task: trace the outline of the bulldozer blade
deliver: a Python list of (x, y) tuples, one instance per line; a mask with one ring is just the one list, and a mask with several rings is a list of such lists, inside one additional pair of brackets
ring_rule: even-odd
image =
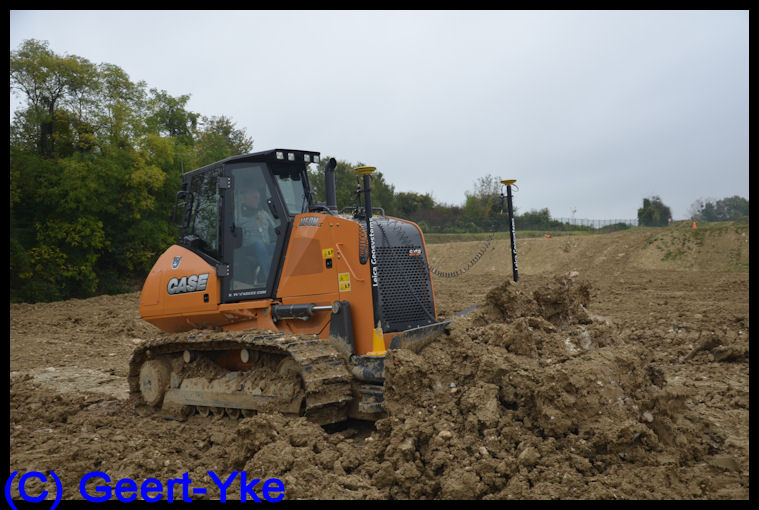
[[(394, 337), (389, 346), (389, 349), (405, 348), (417, 353), (424, 347), (430, 343), (434, 336), (445, 331), (448, 325), (451, 323), (452, 319), (448, 319), (443, 321), (407, 330)], [(455, 317), (460, 317), (477, 309), (480, 305), (476, 304), (456, 314)]]
[(445, 331), (446, 327), (450, 324), (451, 319), (407, 330), (395, 336), (389, 345), (389, 349), (397, 349), (401, 348), (410, 350), (418, 353), (424, 347), (429, 344), (436, 335)]

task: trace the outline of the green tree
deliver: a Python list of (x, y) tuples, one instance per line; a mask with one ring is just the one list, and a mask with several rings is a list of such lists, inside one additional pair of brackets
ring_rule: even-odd
[(170, 222), (171, 209), (182, 171), (252, 150), (252, 141), (227, 116), (204, 118), (200, 127), (200, 115), (187, 109), (189, 95), (172, 96), (153, 87), (148, 93), (146, 83), (132, 81), (124, 70), (110, 63), (94, 64), (78, 56), (59, 56), (50, 49), (47, 42), (28, 40), (10, 53), (10, 90), (22, 99), (22, 105), (14, 112), (10, 128), (10, 266), (11, 298), (31, 301), (81, 297), (125, 288), (123, 281), (143, 278), (159, 254), (176, 238), (176, 230)]
[(715, 202), (702, 199), (698, 200), (691, 205), (691, 219), (705, 221), (733, 221), (745, 216), (749, 216), (749, 200), (736, 195), (735, 196), (724, 198)]
[(659, 196), (654, 196), (643, 199), (643, 206), (637, 210), (638, 224), (642, 226), (663, 226), (667, 225), (672, 215), (669, 207), (663, 204)]
[(43, 157), (54, 157), (56, 146), (56, 127), (61, 125), (58, 116), (60, 110), (67, 108), (74, 113), (71, 118), (81, 119), (85, 108), (98, 87), (95, 77), (97, 73), (95, 66), (85, 59), (74, 56), (60, 57), (50, 50), (47, 42), (30, 39), (22, 43), (18, 50), (10, 52), (10, 87), (12, 91), (26, 99), (27, 105), (23, 112), (19, 114), (26, 123), (25, 130), (17, 130), (16, 134), (23, 133), (28, 144), (33, 138), (36, 151)]
[(499, 179), (491, 174), (482, 177), (478, 177), (475, 182), (473, 190), (465, 192), (464, 214), (472, 218), (486, 218), (501, 212), (501, 197), (502, 185)]
[(99, 91), (95, 116), (95, 123), (98, 128), (98, 140), (103, 151), (131, 150), (136, 139), (147, 131), (145, 124), (146, 104), (147, 100), (144, 82), (133, 83), (126, 72), (117, 66), (108, 63), (98, 65)]
[(199, 114), (187, 110), (186, 107), (191, 95), (184, 95), (177, 97), (172, 97), (164, 90), (160, 91), (154, 88), (148, 101), (149, 114), (145, 121), (150, 132), (163, 136), (176, 139), (180, 143), (191, 146), (194, 142), (193, 135), (198, 125)]
[(515, 217), (515, 227), (519, 229), (532, 230), (549, 229), (561, 223), (550, 219), (549, 208), (544, 208), (540, 210), (532, 210)]
[(201, 126), (195, 137), (195, 166), (200, 167), (232, 156), (251, 152), (253, 147), (253, 140), (247, 136), (244, 128), (240, 129), (235, 127), (235, 123), (230, 119), (222, 115), (218, 117), (202, 117)]
[(397, 212), (402, 218), (410, 218), (422, 211), (432, 209), (435, 204), (433, 198), (428, 194), (420, 194), (412, 192), (400, 192), (395, 194), (395, 200)]
[(188, 95), (174, 98), (153, 88), (149, 97), (144, 82), (134, 83), (120, 67), (110, 64), (95, 65), (80, 57), (55, 55), (45, 42), (30, 40), (11, 53), (10, 89), (24, 101), (13, 117), (10, 128), (10, 267), (11, 297), (30, 301), (82, 297), (118, 288), (119, 282), (145, 275), (157, 256), (175, 239), (176, 233), (168, 219), (184, 161), (194, 164), (193, 150), (197, 114), (186, 110)]

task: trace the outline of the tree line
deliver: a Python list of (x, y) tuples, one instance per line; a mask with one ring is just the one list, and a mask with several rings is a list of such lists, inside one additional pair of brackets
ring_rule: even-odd
[[(701, 221), (736, 221), (749, 217), (749, 200), (736, 195), (718, 200), (712, 199), (698, 199), (689, 207), (690, 219)], [(672, 222), (672, 214), (670, 208), (664, 204), (659, 196), (643, 198), (643, 206), (637, 210), (639, 226), (664, 226)]]
[[(386, 215), (399, 217), (413, 221), (426, 233), (478, 233), (508, 230), (507, 205), (505, 199), (505, 187), (498, 178), (490, 174), (476, 178), (471, 190), (465, 191), (465, 200), (461, 206), (438, 202), (429, 193), (397, 192), (392, 184), (388, 183), (380, 170), (372, 174), (371, 182), (373, 206), (382, 208)], [(364, 164), (359, 162), (355, 164), (338, 160), (335, 172), (336, 197), (339, 210), (347, 212), (361, 205), (359, 192), (363, 186), (360, 178), (353, 169)], [(513, 206), (516, 230), (546, 230), (550, 229), (571, 230), (592, 230), (589, 226), (570, 225), (551, 218), (548, 208), (533, 210), (520, 214), (518, 207)], [(325, 202), (324, 171), (328, 157), (322, 159), (317, 169), (311, 169), (309, 179), (317, 201)]]
[(81, 57), (55, 54), (46, 42), (28, 39), (10, 54), (10, 88), (24, 103), (14, 114), (10, 126), (10, 294), (12, 300), (46, 301), (128, 290), (147, 273), (159, 254), (176, 239), (177, 232), (169, 220), (181, 173), (227, 157), (251, 151), (254, 141), (227, 116), (203, 116), (186, 108), (190, 95), (174, 96), (131, 79), (123, 69), (111, 64), (95, 64)]
[[(159, 255), (178, 238), (170, 218), (183, 173), (231, 156), (253, 152), (253, 140), (227, 116), (206, 116), (188, 109), (189, 95), (173, 96), (143, 82), (133, 82), (124, 70), (113, 64), (95, 64), (79, 56), (55, 54), (46, 41), (28, 40), (10, 53), (10, 88), (24, 103), (13, 115), (10, 125), (10, 295), (12, 301), (48, 301), (127, 291), (139, 286)], [(503, 231), (507, 228), (503, 185), (492, 175), (477, 178), (461, 206), (439, 203), (429, 194), (396, 191), (379, 171), (372, 175), (373, 203), (388, 215), (414, 220), (426, 232), (459, 233)], [(335, 174), (338, 206), (349, 209), (357, 205), (359, 183), (354, 168), (362, 164), (338, 160)], [(520, 213), (515, 206), (516, 230), (591, 229), (588, 227), (568, 225), (551, 218), (548, 208)], [(694, 205), (696, 215), (712, 221), (725, 215), (748, 214), (748, 200), (735, 197), (716, 202), (702, 200)], [(638, 212), (639, 223), (656, 225), (671, 215), (658, 196), (649, 198)], [(325, 201), (323, 172), (328, 156), (324, 156), (318, 167), (308, 170), (316, 201)]]

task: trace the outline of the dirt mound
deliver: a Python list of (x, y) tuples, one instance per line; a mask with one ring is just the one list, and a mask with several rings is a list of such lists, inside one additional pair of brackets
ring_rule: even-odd
[[(725, 438), (715, 425), (687, 408), (683, 388), (665, 381), (641, 346), (626, 343), (607, 320), (591, 319), (587, 311), (589, 284), (565, 274), (528, 294), (509, 280), (489, 291), (483, 308), (452, 323), (449, 334), (417, 355), (406, 351), (392, 352), (387, 369), (389, 424), (378, 423), (379, 438), (391, 444), (376, 456), (392, 466), (392, 472), (416, 471), (415, 482), (405, 490), (397, 476), (390, 497), (497, 498), (610, 497), (610, 491), (593, 487), (588, 478), (607, 475), (620, 482), (646, 468), (664, 478), (669, 468), (693, 461), (718, 450)], [(671, 487), (659, 494), (650, 482), (638, 488), (631, 486), (624, 497), (671, 497)]]
[(557, 326), (574, 322), (586, 323), (591, 320), (586, 308), (590, 302), (592, 286), (585, 280), (577, 281), (578, 272), (574, 271), (551, 280), (543, 287), (534, 290), (531, 295), (524, 292), (519, 285), (511, 280), (505, 280), (502, 284), (491, 289), (485, 296), (484, 305), (480, 314), (481, 319), (487, 322), (510, 321), (520, 318), (541, 318)]

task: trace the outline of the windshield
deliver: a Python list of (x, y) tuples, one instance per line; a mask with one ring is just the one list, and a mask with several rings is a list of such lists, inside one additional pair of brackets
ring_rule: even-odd
[(275, 170), (275, 176), (287, 208), (289, 215), (293, 216), (304, 212), (308, 212), (308, 202), (302, 177), (302, 173), (296, 169), (284, 169), (280, 170)]

